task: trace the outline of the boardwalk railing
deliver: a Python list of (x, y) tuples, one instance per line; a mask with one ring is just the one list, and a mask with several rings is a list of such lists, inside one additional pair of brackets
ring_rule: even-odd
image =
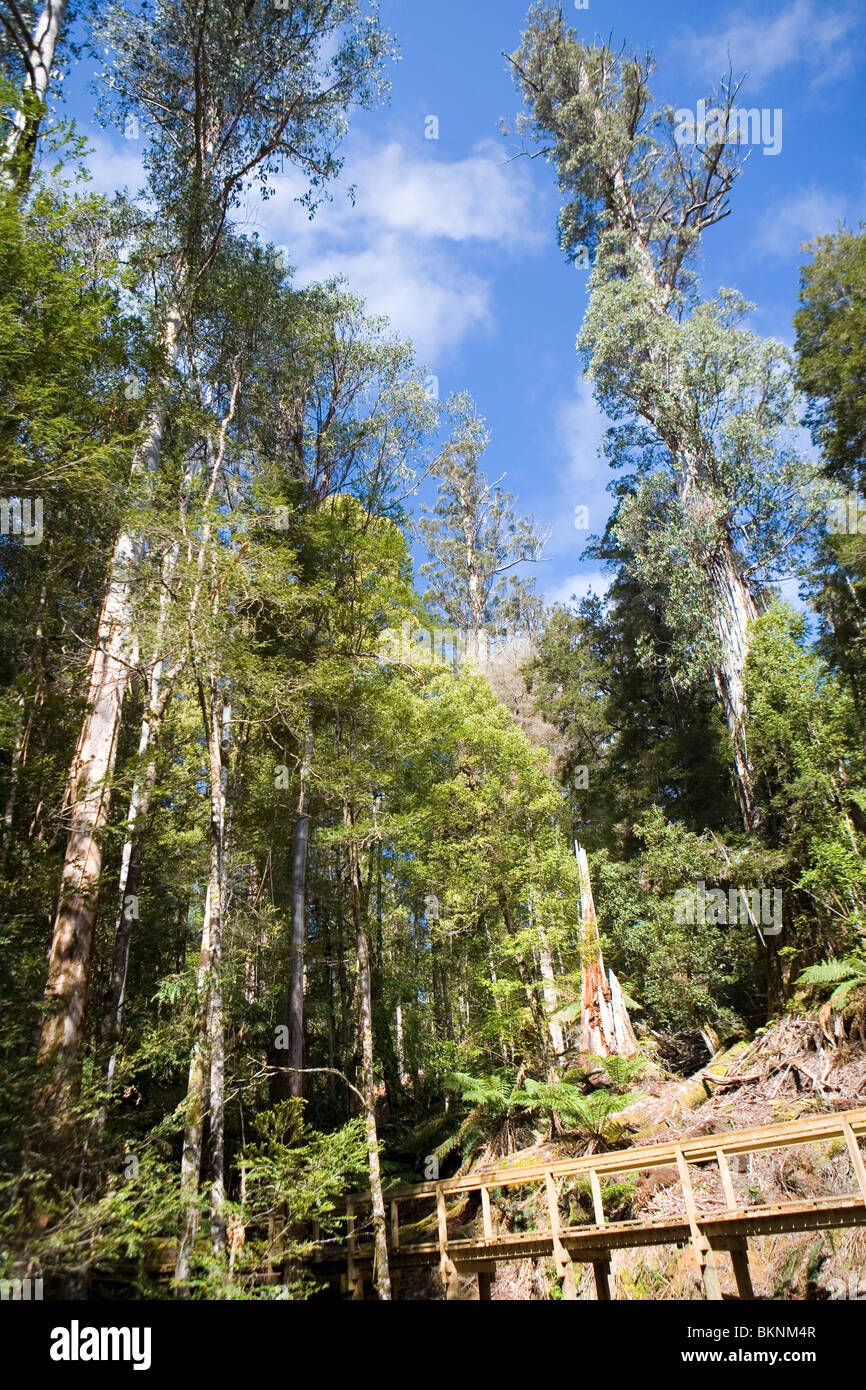
[[(866, 1224), (866, 1163), (857, 1139), (866, 1135), (866, 1107), (833, 1115), (820, 1115), (772, 1125), (614, 1151), (560, 1162), (489, 1168), (452, 1179), (391, 1188), (384, 1194), (390, 1209), (389, 1249), (391, 1269), (396, 1276), (412, 1266), (438, 1265), (448, 1298), (459, 1298), (458, 1274), (477, 1274), (480, 1298), (489, 1298), (496, 1261), (553, 1257), (565, 1300), (577, 1298), (574, 1262), (593, 1264), (597, 1297), (609, 1300), (611, 1251), (664, 1244), (692, 1245), (707, 1299), (722, 1298), (716, 1254), (729, 1252), (740, 1298), (754, 1298), (748, 1256), (748, 1237)], [(854, 1191), (756, 1206), (738, 1201), (729, 1160), (744, 1155), (837, 1140), (845, 1144), (853, 1169)], [(612, 1221), (605, 1215), (602, 1179), (669, 1166), (676, 1167), (685, 1214)], [(494, 1190), (535, 1185), (544, 1188), (545, 1229), (516, 1232), (494, 1232), (490, 1194)], [(369, 1193), (346, 1197), (345, 1265), (351, 1297), (364, 1298), (364, 1281), (372, 1276), (373, 1248), (359, 1240), (357, 1226), (371, 1202)], [(577, 1179), (589, 1180), (594, 1216), (592, 1224), (563, 1225), (560, 1210), (561, 1188)], [(437, 1240), (401, 1239), (400, 1212), (410, 1204), (435, 1203)], [(476, 1194), (480, 1199), (482, 1233), (458, 1238), (449, 1235), (448, 1199), (461, 1198), (461, 1209)], [(702, 1210), (689, 1168), (708, 1164), (717, 1167), (725, 1206)], [(322, 1249), (322, 1265), (335, 1263)]]

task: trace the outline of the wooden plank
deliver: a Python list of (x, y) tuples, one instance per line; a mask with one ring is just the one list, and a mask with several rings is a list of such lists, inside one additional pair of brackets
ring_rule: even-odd
[(490, 1301), (493, 1279), (492, 1275), (483, 1271), (479, 1271), (477, 1276), (478, 1280), (479, 1301)]
[(493, 1238), (493, 1230), (491, 1209), (489, 1191), (487, 1187), (483, 1186), (481, 1190), (483, 1229), (485, 1237), (489, 1239)]
[(716, 1147), (716, 1157), (720, 1173), (723, 1190), (725, 1196), (727, 1209), (732, 1212), (738, 1210), (736, 1196), (726, 1155), (721, 1147)]
[(363, 1300), (363, 1279), (358, 1269), (356, 1261), (357, 1243), (355, 1232), (355, 1226), (354, 1203), (350, 1200), (347, 1204), (347, 1277), (348, 1289), (354, 1302)]
[(593, 1267), (595, 1280), (597, 1301), (611, 1301), (610, 1279), (611, 1271), (610, 1258), (593, 1261)]
[(594, 1208), (595, 1222), (598, 1226), (604, 1227), (605, 1223), (605, 1218), (601, 1188), (596, 1169), (592, 1169), (589, 1176)]
[(706, 1295), (708, 1300), (721, 1301), (722, 1296), (713, 1252), (705, 1235), (701, 1232), (697, 1207), (687, 1163), (681, 1147), (676, 1146), (676, 1159), (691, 1233), (692, 1243)]
[(847, 1118), (843, 1114), (842, 1119), (843, 1130), (847, 1145), (859, 1186), (865, 1202), (866, 1202), (866, 1165), (861, 1151), (852, 1127)]
[(577, 1291), (572, 1259), (559, 1237), (561, 1227), (558, 1204), (558, 1196), (555, 1181), (549, 1171), (546, 1176), (546, 1193), (553, 1254), (562, 1291), (564, 1301), (576, 1301)]
[(391, 1245), (394, 1252), (399, 1251), (400, 1245), (399, 1218), (399, 1203), (396, 1199), (390, 1202), (391, 1228)]

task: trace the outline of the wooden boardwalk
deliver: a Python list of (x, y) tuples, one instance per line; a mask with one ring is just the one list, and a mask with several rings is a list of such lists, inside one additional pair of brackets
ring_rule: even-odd
[[(528, 1258), (553, 1258), (565, 1300), (577, 1298), (574, 1262), (593, 1264), (597, 1298), (610, 1299), (610, 1261), (611, 1251), (664, 1244), (692, 1245), (707, 1299), (721, 1299), (717, 1257), (724, 1252), (730, 1257), (740, 1298), (753, 1299), (748, 1253), (748, 1237), (866, 1225), (866, 1164), (857, 1139), (866, 1135), (865, 1108), (685, 1140), (631, 1148), (571, 1160), (518, 1167), (501, 1165), (453, 1179), (388, 1189), (384, 1196), (390, 1209), (389, 1263), (395, 1275), (416, 1266), (438, 1266), (448, 1299), (459, 1298), (458, 1274), (477, 1274), (480, 1299), (488, 1299), (496, 1262)], [(743, 1204), (736, 1194), (729, 1160), (744, 1155), (836, 1140), (846, 1144), (855, 1180), (852, 1192), (767, 1204)], [(684, 1215), (657, 1219), (609, 1220), (605, 1214), (602, 1180), (669, 1166), (677, 1168)], [(352, 1298), (361, 1299), (373, 1272), (373, 1246), (358, 1239), (357, 1226), (371, 1205), (369, 1193), (346, 1197), (346, 1237), (338, 1251), (330, 1241), (321, 1246), (320, 1268), (344, 1271)], [(543, 1185), (545, 1228), (515, 1233), (494, 1231), (490, 1195), (493, 1190)], [(576, 1180), (588, 1181), (594, 1208), (593, 1224), (562, 1225), (560, 1196)], [(434, 1240), (417, 1239), (407, 1230), (401, 1239), (401, 1206), (434, 1202), (438, 1237)], [(481, 1234), (455, 1237), (449, 1233), (449, 1202), (458, 1197), (462, 1209), (472, 1197), (480, 1198)], [(690, 1169), (710, 1164), (718, 1169), (725, 1206), (701, 1204)]]

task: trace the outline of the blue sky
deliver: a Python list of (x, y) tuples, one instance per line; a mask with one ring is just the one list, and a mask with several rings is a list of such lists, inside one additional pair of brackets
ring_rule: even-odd
[[(536, 569), (537, 582), (550, 600), (605, 587), (605, 581), (581, 555), (588, 534), (574, 528), (574, 506), (588, 506), (591, 533), (601, 532), (609, 509), (608, 470), (596, 455), (604, 424), (581, 373), (574, 343), (586, 302), (587, 273), (565, 263), (556, 241), (558, 200), (553, 169), (542, 160), (512, 159), (517, 143), (500, 135), (498, 121), (517, 111), (517, 97), (502, 53), (517, 47), (529, 0), (381, 0), (383, 21), (397, 35), (402, 57), (393, 70), (390, 105), (356, 115), (347, 144), (343, 183), (357, 189), (354, 208), (339, 187), (311, 223), (296, 203), (292, 178), (277, 179), (276, 194), (266, 205), (252, 197), (244, 212), (247, 228), (284, 247), (301, 283), (340, 273), (366, 298), (371, 312), (388, 314), (397, 332), (414, 339), (421, 359), (438, 378), (442, 399), (452, 390), (470, 390), (493, 436), (485, 464), (551, 532), (545, 559)], [(721, 284), (737, 288), (755, 303), (752, 328), (791, 343), (802, 241), (866, 215), (863, 55), (866, 5), (818, 0), (761, 0), (702, 9), (667, 0), (591, 0), (584, 11), (563, 0), (563, 8), (578, 32), (653, 51), (658, 64), (652, 91), (664, 103), (692, 109), (727, 70), (729, 55), (736, 76), (747, 74), (737, 105), (782, 110), (782, 148), (774, 157), (754, 148), (733, 194), (732, 216), (704, 236), (701, 289), (709, 295)], [(89, 63), (69, 76), (66, 106), (94, 141), (91, 169), (100, 188), (139, 185), (137, 143), (90, 125)], [(427, 139), (430, 115), (438, 119), (438, 139)]]

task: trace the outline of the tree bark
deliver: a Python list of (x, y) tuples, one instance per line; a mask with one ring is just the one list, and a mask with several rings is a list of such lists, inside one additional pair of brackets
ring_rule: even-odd
[(142, 836), (157, 775), (156, 745), (160, 723), (170, 696), (172, 685), (171, 678), (161, 690), (164, 663), (161, 655), (170, 604), (167, 580), (173, 570), (179, 547), (174, 546), (166, 559), (155, 643), (155, 660), (149, 683), (147, 703), (141, 726), (137, 758), (137, 767), (126, 818), (126, 833), (121, 857), (112, 967), (105, 999), (102, 1027), (102, 1043), (110, 1051), (106, 1071), (107, 1086), (111, 1086), (116, 1065), (116, 1043), (120, 1035), (133, 922), (137, 916), (143, 847)]
[[(374, 1235), (374, 1281), (380, 1300), (390, 1301), (392, 1297), (387, 1245), (387, 1224), (382, 1190), (377, 1127), (372, 1024), (372, 999), (369, 942), (363, 919), (358, 851), (352, 837), (349, 841), (349, 861), (352, 913), (356, 939), (358, 966), (358, 1030), (361, 1049), (361, 1089), (363, 1093)], [(351, 834), (355, 822), (349, 801), (344, 801), (344, 823)]]
[(304, 1038), (304, 957), (306, 936), (305, 883), (309, 828), (309, 793), (308, 784), (309, 762), (312, 751), (312, 736), (309, 727), (305, 735), (304, 756), (300, 773), (300, 789), (294, 840), (292, 871), (291, 908), (290, 974), (288, 1007), (289, 1049), (289, 1095), (298, 1098), (303, 1092)]
[(638, 1050), (618, 981), (612, 972), (606, 974), (601, 950), (586, 851), (575, 843), (575, 851), (579, 869), (582, 928), (582, 988), (579, 1051), (585, 1054), (604, 1057), (615, 1054), (632, 1057)]
[(217, 690), (215, 681), (212, 690), (213, 726), (212, 738), (217, 742), (216, 760), (211, 756), (212, 774), (218, 769), (219, 858), (220, 862), (219, 911), (214, 921), (211, 939), (211, 983), (208, 1020), (208, 1049), (210, 1060), (210, 1124), (212, 1175), (211, 1198), (211, 1239), (214, 1255), (225, 1255), (226, 1245), (225, 1191), (225, 1038), (222, 977), (222, 941), (228, 899), (227, 884), (227, 858), (230, 827), (227, 812), (227, 803), (231, 718), (231, 704), (227, 694), (223, 695), (221, 718), (217, 724)]
[[(190, 603), (189, 625), (191, 666), (196, 673), (196, 683), (208, 753), (210, 797), (209, 874), (201, 940), (193, 1046), (190, 1063), (181, 1176), (182, 1226), (175, 1271), (176, 1296), (187, 1297), (190, 1260), (198, 1229), (198, 1193), (201, 1171), (203, 1122), (206, 1106), (206, 1088), (215, 1087), (216, 1095), (210, 1094), (210, 1117), (214, 1159), (211, 1198), (212, 1241), (218, 1251), (225, 1234), (222, 1208), (224, 1193), (224, 1042), (221, 981), (220, 977), (225, 884), (224, 865), (226, 800), (231, 707), (226, 696), (221, 702), (219, 677), (215, 659), (208, 661), (207, 686), (200, 666), (194, 619), (198, 611), (212, 529), (207, 510), (213, 498), (224, 460), (228, 430), (236, 409), (240, 386), (240, 371), (236, 361), (229, 407), (220, 427), (217, 443), (208, 440), (208, 483), (204, 499), (205, 516), (196, 563), (197, 575)], [(212, 621), (215, 628), (219, 606), (219, 585), (215, 585), (212, 600)]]
[(758, 828), (760, 818), (746, 736), (746, 719), (745, 671), (749, 648), (748, 627), (758, 616), (756, 604), (749, 588), (738, 572), (733, 548), (726, 537), (718, 553), (707, 560), (707, 571), (713, 586), (714, 598), (714, 624), (723, 654), (713, 667), (714, 685), (724, 710), (730, 736), (735, 772), (734, 782), (741, 813), (746, 829), (752, 832)]
[(549, 1032), (553, 1051), (558, 1063), (560, 1062), (565, 1049), (563, 1031), (560, 1024), (552, 1020), (552, 1016), (556, 1011), (559, 1003), (552, 957), (546, 942), (541, 938), (539, 946), (540, 971), (542, 979), (542, 988)]
[[(46, 0), (29, 43), (25, 69), (25, 90), (39, 101), (44, 102), (48, 89), (57, 43), (63, 23), (68, 0)], [(27, 115), (20, 109), (14, 113), (11, 128), (6, 140), (5, 154), (8, 161), (19, 155), (20, 161), (15, 182), (19, 188), (27, 184), (33, 164), (40, 121), (39, 115)]]
[[(202, 1142), (208, 1076), (206, 1051), (207, 1047), (206, 1015), (210, 983), (211, 949), (212, 887), (219, 874), (214, 874), (214, 847), (212, 842), (209, 879), (204, 906), (200, 952), (196, 986), (196, 1016), (188, 1079), (180, 1187), (182, 1208), (180, 1237), (174, 1275), (176, 1298), (187, 1298), (190, 1263), (199, 1225), (198, 1195), (201, 1166)], [(214, 901), (218, 904), (218, 889)]]
[(181, 1173), (182, 1226), (175, 1271), (176, 1294), (182, 1298), (187, 1296), (190, 1262), (199, 1223), (198, 1196), (201, 1173), (203, 1124), (208, 1105), (213, 1163), (211, 1198), (211, 1237), (216, 1254), (225, 1249), (224, 1192), (224, 1041), (221, 981), (220, 976), (225, 883), (224, 864), (225, 824), (230, 706), (224, 702), (221, 717), (217, 676), (212, 672), (209, 692), (199, 681), (199, 698), (207, 731), (210, 790), (209, 873), (203, 921), (196, 996), (196, 1014), (187, 1090), (186, 1115)]
[[(72, 763), (64, 803), (70, 807), (70, 825), (62, 874), (60, 896), (53, 932), (45, 993), (46, 1007), (37, 1056), (43, 1075), (41, 1099), (50, 1129), (56, 1132), (67, 1123), (77, 1095), (86, 1010), (91, 976), (93, 940), (102, 863), (102, 835), (110, 812), (111, 788), (131, 656), (133, 652), (131, 586), (141, 555), (141, 544), (129, 531), (122, 531), (115, 544), (95, 644), (90, 655), (90, 673), (85, 714)], [(132, 476), (158, 468), (168, 397), (163, 391), (149, 413), (145, 436), (133, 459)], [(179, 312), (174, 309), (168, 316), (161, 343), (169, 366), (175, 361), (178, 346)]]
[(515, 958), (519, 977), (525, 993), (533, 1021), (538, 1037), (545, 1065), (549, 1067), (554, 1065), (555, 1056), (549, 1028), (534, 985), (530, 977), (522, 951), (516, 945), (517, 939), (517, 931), (510, 905), (504, 889), (500, 888), (498, 892), (499, 901), (506, 929), (516, 946)]

